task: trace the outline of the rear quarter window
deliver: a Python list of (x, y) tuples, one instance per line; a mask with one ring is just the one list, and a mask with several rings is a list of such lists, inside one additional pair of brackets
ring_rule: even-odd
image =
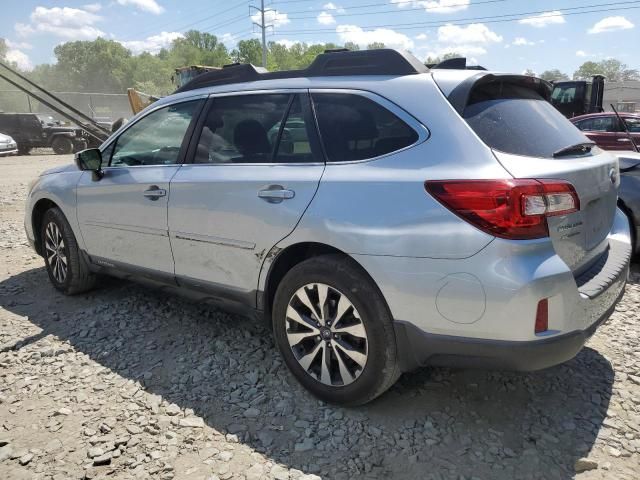
[(464, 112), (463, 117), (479, 137), (491, 148), (507, 153), (525, 156), (551, 158), (555, 152), (567, 147), (590, 141), (587, 137), (549, 103), (536, 92), (528, 88), (517, 85), (500, 82), (494, 82), (476, 88), (471, 94)]
[(343, 93), (313, 93), (313, 100), (321, 136), (329, 162), (353, 161), (370, 159), (391, 153), (410, 146), (418, 141), (419, 137), (418, 133), (397, 116), (386, 108), (370, 99), (360, 95)]

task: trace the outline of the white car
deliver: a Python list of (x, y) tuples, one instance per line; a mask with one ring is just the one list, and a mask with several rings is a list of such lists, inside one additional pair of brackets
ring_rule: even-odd
[(0, 156), (5, 156), (17, 154), (18, 150), (16, 141), (11, 137), (7, 135), (0, 133)]

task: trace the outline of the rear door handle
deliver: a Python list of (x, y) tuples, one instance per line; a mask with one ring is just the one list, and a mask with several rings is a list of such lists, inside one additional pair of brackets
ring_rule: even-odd
[(265, 189), (258, 191), (258, 197), (263, 199), (271, 203), (277, 203), (281, 202), (286, 199), (290, 199), (294, 198), (295, 194), (293, 190), (286, 189), (278, 185), (275, 185)]
[(630, 142), (630, 139), (626, 138), (620, 138), (616, 140), (619, 142)]
[(158, 186), (154, 185), (148, 189), (144, 191), (143, 195), (147, 198), (153, 201), (157, 200), (161, 197), (165, 197), (167, 193), (165, 189), (160, 189)]

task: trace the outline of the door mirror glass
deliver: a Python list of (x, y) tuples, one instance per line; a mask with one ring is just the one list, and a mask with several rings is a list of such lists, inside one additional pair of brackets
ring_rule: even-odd
[(78, 168), (83, 171), (97, 171), (101, 170), (102, 158), (100, 150), (96, 148), (87, 149), (77, 153), (75, 156), (75, 162)]

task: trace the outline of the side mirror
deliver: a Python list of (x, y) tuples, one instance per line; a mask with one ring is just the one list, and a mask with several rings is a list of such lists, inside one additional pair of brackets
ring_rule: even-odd
[(76, 153), (75, 158), (76, 167), (83, 171), (91, 171), (93, 180), (96, 181), (101, 179), (103, 175), (101, 167), (102, 162), (102, 158), (100, 150), (96, 148), (88, 149)]

